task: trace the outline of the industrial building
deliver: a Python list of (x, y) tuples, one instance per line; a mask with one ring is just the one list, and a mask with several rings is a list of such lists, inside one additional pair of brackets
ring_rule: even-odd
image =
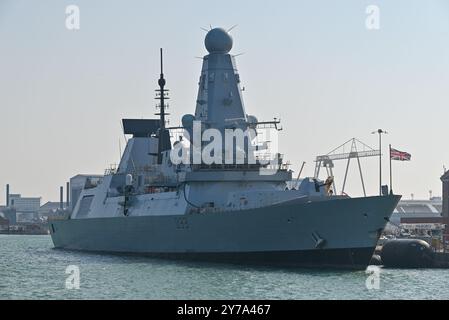
[(10, 192), (9, 183), (6, 186), (6, 205), (0, 210), (5, 218), (8, 219), (10, 224), (15, 224), (18, 222), (32, 222), (38, 220), (38, 212), (41, 205), (41, 197), (24, 197), (20, 194), (11, 194)]
[(442, 202), (441, 198), (434, 197), (428, 200), (401, 200), (397, 206), (393, 214), (390, 219), (390, 222), (395, 225), (398, 225), (411, 218), (441, 218)]
[(24, 197), (20, 194), (11, 194), (9, 184), (6, 184), (6, 201), (5, 206), (0, 207), (1, 229), (1, 233), (26, 234), (47, 234), (47, 228), (44, 222), (39, 216), (39, 211), (41, 207), (41, 197)]
[(10, 194), (9, 197), (9, 201), (8, 206), (10, 207), (14, 207), (19, 212), (37, 212), (40, 206), (41, 201), (41, 197), (22, 197), (21, 194)]
[[(61, 208), (61, 202), (48, 201), (40, 207), (38, 211), (40, 217), (41, 216), (51, 216), (56, 214)], [(67, 208), (67, 202), (65, 201), (66, 202), (62, 202), (62, 206), (64, 209)]]
[(442, 182), (442, 198), (432, 198), (429, 200), (406, 200), (399, 203), (393, 215), (390, 220), (389, 230), (395, 229), (399, 230), (403, 233), (409, 234), (420, 237), (425, 236), (431, 241), (435, 241), (435, 238), (442, 240), (441, 245), (432, 245), (446, 251), (449, 244), (449, 171), (446, 171), (440, 178)]
[[(439, 199), (436, 201), (409, 202), (410, 206), (407, 215), (402, 215), (400, 222), (403, 224), (413, 224), (411, 223), (422, 224), (438, 224), (449, 225), (449, 171), (447, 171), (439, 178), (442, 182), (442, 199)], [(399, 211), (408, 207), (404, 206), (400, 207), (400, 204), (398, 207)], [(438, 211), (441, 214), (437, 214)]]
[(0, 211), (0, 231), (3, 231), (8, 229), (9, 227), (9, 220), (4, 217)]

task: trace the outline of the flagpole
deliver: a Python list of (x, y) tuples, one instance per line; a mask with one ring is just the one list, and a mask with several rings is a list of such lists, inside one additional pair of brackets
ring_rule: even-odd
[(379, 159), (379, 196), (382, 196), (382, 136), (381, 138), (382, 130), (380, 129), (378, 130), (379, 138), (379, 148), (380, 152)]
[(389, 153), (390, 169), (390, 194), (393, 194), (392, 181), (392, 165), (391, 148), (391, 144), (389, 144)]
[(381, 129), (377, 129), (379, 130), (372, 132), (372, 134), (376, 134), (376, 132), (379, 136), (379, 195), (382, 196), (382, 139), (381, 135), (383, 134), (387, 134), (387, 132)]

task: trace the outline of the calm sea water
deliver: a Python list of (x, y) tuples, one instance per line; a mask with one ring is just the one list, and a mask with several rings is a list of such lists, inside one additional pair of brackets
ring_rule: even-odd
[[(365, 284), (368, 275), (362, 271), (336, 271), (282, 270), (270, 268), (258, 268), (212, 264), (177, 262), (135, 257), (79, 253), (52, 249), (51, 237), (47, 236), (0, 235), (0, 299), (421, 299), (449, 299), (449, 270), (405, 270), (381, 269), (379, 290), (368, 290)], [(80, 272), (80, 290), (66, 290), (66, 268), (70, 265), (78, 265)]]

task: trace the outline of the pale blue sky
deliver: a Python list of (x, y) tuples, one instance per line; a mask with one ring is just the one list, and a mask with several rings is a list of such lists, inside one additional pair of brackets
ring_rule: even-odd
[[(164, 47), (166, 54), (166, 75), (171, 93), (171, 124), (178, 124), (182, 115), (194, 111), (201, 61), (194, 57), (206, 54), (203, 43), (205, 33), (200, 27), (239, 25), (232, 32), (234, 39), (233, 54), (245, 53), (236, 59), (245, 90), (244, 95), (247, 112), (265, 121), (275, 116), (282, 118), (281, 149), (296, 170), (306, 160), (305, 174), (313, 175), (314, 156), (328, 152), (353, 136), (377, 147), (377, 137), (369, 133), (380, 126), (390, 132), (383, 141), (411, 153), (413, 160), (408, 163), (394, 162), (395, 191), (405, 197), (426, 198), (429, 190), (441, 195), (440, 179), (443, 163), (449, 167), (448, 127), (449, 87), (449, 2), (445, 0), (423, 1), (414, 0), (378, 1), (201, 1), (47, 0), (0, 0), (0, 135), (2, 139), (0, 154), (0, 191), (8, 181), (13, 192), (37, 196), (42, 195), (44, 200), (58, 200), (58, 186), (77, 173), (101, 173), (109, 164), (118, 162), (121, 135), (120, 118), (125, 117), (151, 117), (155, 111), (153, 97), (158, 75), (158, 47)], [(65, 27), (65, 7), (70, 4), (79, 5), (81, 13), (81, 30), (69, 32)], [(378, 164), (375, 158), (362, 162), (370, 195), (377, 192)], [(371, 4), (380, 6), (380, 31), (369, 31), (365, 28), (366, 6)], [(361, 191), (354, 166), (350, 173), (349, 194), (358, 195)], [(337, 187), (340, 188), (344, 163), (337, 163)], [(384, 181), (388, 179), (386, 155), (384, 161)], [(4, 190), (0, 194), (0, 203), (4, 203)]]

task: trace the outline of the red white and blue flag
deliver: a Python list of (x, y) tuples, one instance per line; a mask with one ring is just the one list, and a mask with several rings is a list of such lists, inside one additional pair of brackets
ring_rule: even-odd
[(411, 159), (411, 154), (391, 148), (390, 151), (390, 158), (393, 160), (406, 161), (410, 161)]

